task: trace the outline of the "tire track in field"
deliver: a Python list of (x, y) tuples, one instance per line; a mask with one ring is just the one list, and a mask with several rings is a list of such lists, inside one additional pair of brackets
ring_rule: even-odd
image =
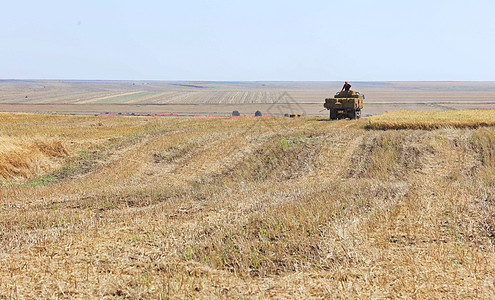
[(201, 180), (210, 176), (217, 175), (234, 165), (263, 144), (258, 141), (267, 138), (275, 133), (268, 130), (258, 135), (251, 135), (241, 130), (233, 133), (229, 132), (224, 132), (202, 137), (200, 139), (194, 140), (194, 144), (186, 151), (177, 148), (174, 152), (179, 156), (175, 156), (171, 152), (169, 158), (156, 161), (148, 158), (148, 162), (143, 164), (142, 171), (135, 176), (144, 183), (154, 180), (165, 183), (169, 185), (180, 186), (188, 185), (197, 180)]
[(355, 136), (349, 131), (348, 132), (344, 131), (327, 140), (320, 154), (319, 165), (316, 176), (330, 180), (334, 179), (338, 176), (342, 177), (346, 170), (350, 167), (349, 162), (351, 162), (352, 155), (356, 152), (366, 133), (361, 133)]
[(188, 179), (194, 175), (194, 168), (190, 167), (186, 169), (192, 160), (201, 155), (215, 144), (212, 140), (219, 144), (226, 139), (225, 133), (218, 133), (205, 136), (200, 133), (195, 134), (182, 137), (174, 143), (168, 145), (165, 141), (161, 146), (170, 149), (170, 151), (161, 151), (157, 147), (157, 141), (148, 144), (143, 151), (148, 155), (142, 160), (140, 168), (133, 177), (127, 181), (131, 184), (149, 184), (150, 181), (168, 185), (183, 185), (188, 183)]

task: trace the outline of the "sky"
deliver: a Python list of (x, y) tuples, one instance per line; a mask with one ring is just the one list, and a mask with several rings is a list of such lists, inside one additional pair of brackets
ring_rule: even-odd
[(303, 1), (253, 0), (249, 1), (221, 0), (188, 1), (120, 0), (17, 0), (3, 1), (0, 13), (0, 79), (72, 79), (95, 80), (166, 80), (219, 81), (495, 81), (495, 20), (493, 16), (495, 1), (491, 0), (397, 0)]

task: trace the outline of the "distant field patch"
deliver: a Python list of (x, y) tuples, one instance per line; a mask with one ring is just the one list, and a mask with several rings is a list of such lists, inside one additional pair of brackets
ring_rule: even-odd
[(138, 102), (157, 95), (162, 93), (163, 92), (147, 91), (141, 91), (143, 92), (129, 93), (128, 93), (111, 97), (107, 97), (103, 99), (100, 99), (90, 103), (98, 104), (96, 103), (114, 104), (121, 103)]
[(425, 129), (429, 130), (433, 129), (450, 127), (455, 128), (476, 128), (484, 126), (495, 126), (495, 110), (458, 110), (454, 111), (398, 111), (386, 113), (378, 116), (371, 116), (366, 127), (370, 129), (382, 130), (393, 129)]

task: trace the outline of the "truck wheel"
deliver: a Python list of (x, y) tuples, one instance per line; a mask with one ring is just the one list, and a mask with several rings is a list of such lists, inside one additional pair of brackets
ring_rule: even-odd
[(335, 110), (330, 110), (330, 120), (334, 120), (337, 119), (337, 115)]
[(352, 110), (349, 115), (349, 118), (352, 120), (357, 118), (356, 111), (357, 110)]

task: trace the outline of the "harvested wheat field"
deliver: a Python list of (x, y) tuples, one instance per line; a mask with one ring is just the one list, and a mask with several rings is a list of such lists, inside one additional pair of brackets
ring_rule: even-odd
[(386, 130), (391, 129), (431, 129), (446, 128), (450, 127), (455, 128), (476, 128), (486, 126), (495, 126), (495, 110), (457, 110), (455, 111), (399, 111), (391, 112), (369, 118), (366, 128)]
[[(380, 130), (399, 126), (368, 126), (380, 120), (329, 121), (316, 117), (290, 118), (266, 117), (211, 118), (103, 117), (0, 114), (0, 298), (293, 298), (495, 298), (495, 130), (490, 123), (460, 128), (437, 121), (435, 126), (417, 126), (430, 129)], [(396, 124), (389, 117), (382, 124)]]

